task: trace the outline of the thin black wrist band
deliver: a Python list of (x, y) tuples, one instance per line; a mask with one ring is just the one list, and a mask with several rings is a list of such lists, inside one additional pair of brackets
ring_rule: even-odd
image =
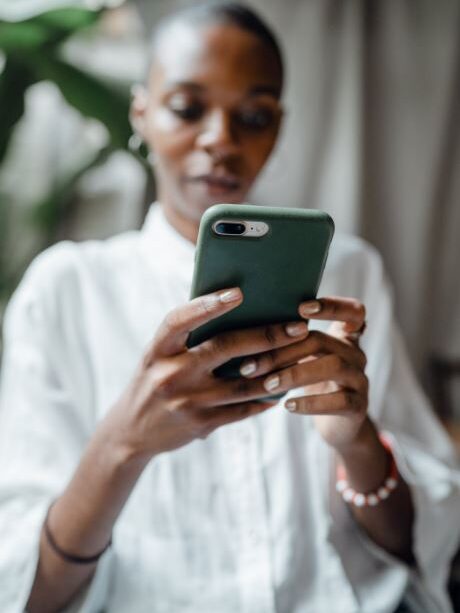
[(50, 530), (48, 521), (50, 512), (53, 505), (51, 505), (48, 510), (44, 523), (44, 530), (48, 543), (55, 553), (67, 562), (77, 564), (91, 564), (98, 561), (99, 559), (112, 544), (112, 538), (100, 552), (92, 556), (85, 557), (66, 552), (57, 544)]

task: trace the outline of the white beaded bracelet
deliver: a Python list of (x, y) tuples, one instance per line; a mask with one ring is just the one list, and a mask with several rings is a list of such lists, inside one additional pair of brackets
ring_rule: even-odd
[(344, 501), (357, 507), (376, 506), (381, 502), (389, 497), (392, 491), (395, 490), (398, 484), (398, 472), (390, 444), (387, 438), (382, 435), (379, 435), (381, 442), (391, 457), (391, 464), (389, 476), (385, 480), (383, 484), (376, 491), (365, 494), (357, 491), (349, 485), (346, 475), (345, 469), (341, 464), (337, 468), (337, 476), (336, 489), (341, 495)]

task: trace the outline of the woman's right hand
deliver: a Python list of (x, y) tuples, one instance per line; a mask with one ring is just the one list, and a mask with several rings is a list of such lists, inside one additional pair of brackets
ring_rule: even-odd
[(192, 348), (187, 348), (186, 341), (190, 332), (205, 323), (239, 306), (243, 298), (240, 288), (232, 288), (197, 298), (169, 313), (163, 321), (128, 387), (107, 416), (110, 426), (111, 436), (127, 458), (148, 459), (162, 452), (178, 448), (198, 438), (204, 438), (219, 427), (265, 411), (277, 403), (255, 400), (267, 396), (267, 390), (262, 386), (266, 376), (249, 379), (243, 377), (231, 380), (220, 379), (214, 376), (213, 370), (233, 357), (265, 352), (303, 340), (309, 332), (305, 322), (261, 326), (249, 329), (222, 333)]

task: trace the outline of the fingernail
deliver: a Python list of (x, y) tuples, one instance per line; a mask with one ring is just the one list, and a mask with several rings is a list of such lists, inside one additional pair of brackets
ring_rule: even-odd
[(300, 310), (301, 314), (306, 316), (318, 313), (321, 309), (321, 304), (317, 301), (311, 301), (304, 303), (300, 306)]
[(296, 402), (293, 400), (289, 400), (285, 402), (285, 407), (288, 411), (292, 412), (296, 410)]
[(257, 365), (255, 361), (251, 361), (244, 364), (240, 367), (240, 373), (244, 376), (250, 375), (254, 373), (257, 369)]
[(279, 386), (280, 382), (280, 377), (277, 375), (267, 378), (264, 382), (264, 388), (268, 391), (272, 391), (276, 389)]
[(220, 294), (219, 295), (219, 300), (223, 303), (227, 303), (239, 300), (241, 297), (241, 292), (239, 288), (234, 288), (229, 290), (225, 291)]
[(308, 332), (308, 327), (306, 323), (304, 322), (298, 322), (296, 323), (292, 323), (285, 326), (286, 333), (290, 336), (294, 337), (302, 335)]

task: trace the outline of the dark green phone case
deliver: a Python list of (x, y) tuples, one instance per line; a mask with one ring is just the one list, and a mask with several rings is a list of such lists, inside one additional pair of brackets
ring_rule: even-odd
[[(226, 288), (237, 286), (241, 288), (244, 297), (242, 305), (193, 331), (188, 338), (187, 345), (192, 347), (220, 332), (301, 319), (297, 311), (299, 303), (316, 297), (334, 230), (334, 225), (330, 216), (323, 211), (294, 208), (269, 207), (242, 204), (238, 205), (217, 204), (211, 207), (205, 212), (201, 220), (195, 258), (195, 267), (191, 293), (192, 298)], [(264, 221), (271, 228), (264, 237), (217, 236), (211, 226), (219, 219)], [(240, 377), (238, 370), (243, 358), (236, 358), (217, 368), (214, 374), (226, 377)]]

